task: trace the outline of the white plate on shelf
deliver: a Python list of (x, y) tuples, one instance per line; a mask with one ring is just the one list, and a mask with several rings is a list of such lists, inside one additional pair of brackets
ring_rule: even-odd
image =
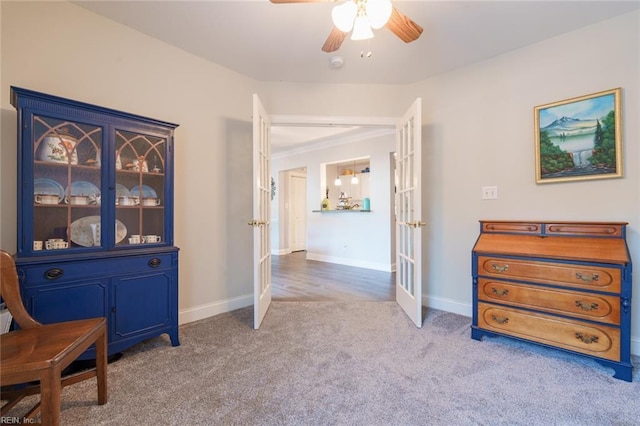
[(140, 186), (136, 186), (131, 189), (131, 195), (133, 196), (145, 198), (158, 198), (155, 190), (152, 188), (146, 185), (142, 185)]
[[(94, 241), (94, 231), (91, 225), (96, 225), (96, 240), (100, 242), (100, 228), (101, 216), (85, 216), (71, 223), (70, 228), (70, 238), (72, 242), (84, 247), (91, 247), (95, 246)], [(123, 223), (116, 219), (116, 243), (120, 242), (127, 236), (127, 229)]]
[(131, 195), (130, 191), (123, 185), (121, 184), (116, 184), (116, 197), (130, 197)]
[(71, 183), (71, 185), (65, 189), (65, 193), (67, 193), (72, 196), (89, 196), (93, 195), (98, 196), (100, 195), (100, 191), (98, 187), (91, 183), (86, 181), (76, 181)]
[(34, 195), (58, 195), (60, 202), (64, 197), (65, 191), (63, 187), (57, 182), (55, 180), (43, 178), (34, 179)]

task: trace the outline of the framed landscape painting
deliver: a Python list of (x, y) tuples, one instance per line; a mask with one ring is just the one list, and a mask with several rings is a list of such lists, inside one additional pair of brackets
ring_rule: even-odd
[(536, 182), (541, 183), (622, 177), (621, 93), (621, 88), (610, 90), (534, 107), (534, 115), (536, 171)]

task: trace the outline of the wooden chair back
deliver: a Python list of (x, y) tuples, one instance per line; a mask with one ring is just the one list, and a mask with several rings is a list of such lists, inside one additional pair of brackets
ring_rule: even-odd
[[(4, 250), (0, 250), (0, 295), (20, 329), (4, 334), (0, 334), (0, 381), (2, 385), (2, 400), (7, 401), (0, 409), (2, 419), (14, 417), (7, 415), (24, 397), (40, 393), (40, 401), (23, 416), (15, 416), (25, 419), (34, 419), (40, 412), (41, 424), (56, 426), (60, 423), (60, 408), (61, 391), (63, 387), (88, 379), (97, 377), (98, 405), (107, 403), (107, 337), (106, 318), (95, 318), (49, 324), (42, 324), (31, 317), (22, 302), (15, 262), (12, 256)], [(67, 367), (95, 344), (96, 368), (63, 377), (63, 371)]]
[(25, 308), (21, 298), (19, 283), (14, 258), (7, 252), (0, 249), (0, 265), (1, 269), (0, 280), (0, 294), (13, 318), (20, 328), (25, 329), (42, 325), (30, 316)]

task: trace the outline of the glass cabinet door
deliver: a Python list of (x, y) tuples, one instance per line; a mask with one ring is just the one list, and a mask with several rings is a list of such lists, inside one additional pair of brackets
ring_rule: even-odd
[(166, 137), (154, 136), (120, 129), (115, 132), (116, 195), (115, 199), (116, 213), (116, 227), (117, 233), (116, 244), (123, 245), (157, 244), (165, 241), (164, 229), (165, 219), (165, 156), (167, 144)]
[(100, 228), (101, 222), (101, 189), (102, 148), (104, 132), (101, 126), (34, 114), (31, 135), (33, 154), (33, 200), (24, 200), (33, 206), (32, 223), (32, 233), (27, 235), (31, 240), (25, 250), (34, 252), (67, 250), (76, 247), (93, 247), (102, 245)]

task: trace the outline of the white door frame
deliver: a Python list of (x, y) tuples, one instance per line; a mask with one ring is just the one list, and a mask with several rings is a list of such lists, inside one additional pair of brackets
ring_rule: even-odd
[(277, 126), (328, 127), (353, 126), (394, 129), (397, 122), (398, 117), (360, 117), (330, 116), (313, 116), (291, 115), (271, 115), (271, 122), (272, 126)]

